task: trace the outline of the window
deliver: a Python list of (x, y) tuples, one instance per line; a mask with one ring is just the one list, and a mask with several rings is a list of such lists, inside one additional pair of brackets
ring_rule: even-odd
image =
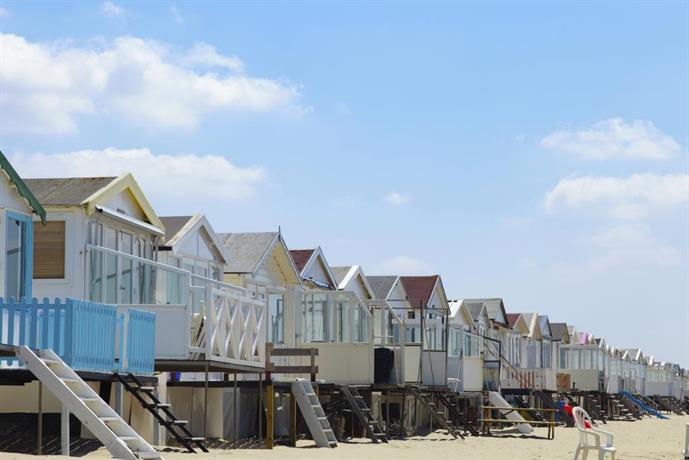
[(362, 305), (355, 305), (353, 312), (353, 336), (352, 341), (358, 343), (364, 343), (369, 341), (369, 336), (368, 332), (369, 324), (369, 318), (367, 313), (363, 309)]
[(6, 261), (5, 294), (6, 298), (13, 297), (17, 299), (30, 295), (31, 274), (29, 270), (30, 244), (27, 240), (31, 232), (31, 222), (27, 217), (21, 216), (14, 217), (8, 214), (7, 218), (6, 237), (6, 253), (5, 255)]
[(34, 247), (33, 262), (33, 279), (65, 279), (65, 221), (49, 221), (42, 225), (39, 224), (34, 227), (33, 243)]
[(274, 343), (284, 343), (284, 295), (280, 294), (271, 294), (268, 295), (269, 333), (268, 341)]
[(462, 345), (463, 331), (460, 329), (450, 329), (450, 341), (449, 348), (448, 352), (450, 357), (459, 357), (461, 353), (462, 349)]
[(335, 304), (335, 313), (334, 318), (335, 322), (334, 326), (335, 330), (335, 336), (334, 338), (336, 342), (349, 342), (349, 303), (345, 300), (337, 300)]
[(327, 295), (323, 294), (309, 294), (304, 297), (303, 305), (305, 332), (305, 342), (321, 342), (328, 341), (328, 318), (327, 303), (328, 305)]

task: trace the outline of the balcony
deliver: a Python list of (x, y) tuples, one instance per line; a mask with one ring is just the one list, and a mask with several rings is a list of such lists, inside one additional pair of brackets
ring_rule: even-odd
[(265, 364), (266, 322), (266, 301), (254, 295), (243, 288), (216, 280), (195, 275), (188, 271), (180, 268), (99, 246), (87, 245), (90, 263), (86, 279), (90, 294), (94, 300), (103, 298), (124, 307), (156, 313), (155, 356), (158, 367), (173, 368), (187, 361), (186, 366), (203, 361), (210, 365), (249, 371), (261, 371)]
[[(142, 375), (153, 374), (156, 314), (129, 308), (118, 309), (114, 306), (88, 301), (72, 299), (50, 301), (46, 298), (40, 304), (36, 298), (17, 302), (13, 298), (6, 302), (0, 299), (0, 345), (6, 353), (11, 353), (15, 347), (25, 345), (33, 349), (52, 349), (74, 370), (109, 373), (118, 372), (130, 372)], [(17, 359), (7, 359), (2, 364), (2, 368), (21, 368)]]

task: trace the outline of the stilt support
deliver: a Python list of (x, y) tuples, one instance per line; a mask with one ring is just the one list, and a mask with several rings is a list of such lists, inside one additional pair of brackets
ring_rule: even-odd
[(268, 380), (266, 383), (266, 392), (265, 396), (266, 412), (266, 447), (269, 449), (273, 449), (274, 445), (274, 390), (272, 380)]

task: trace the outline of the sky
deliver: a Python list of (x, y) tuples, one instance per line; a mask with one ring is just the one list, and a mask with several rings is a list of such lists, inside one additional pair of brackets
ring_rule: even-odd
[(361, 264), (367, 274), (441, 274), (449, 298), (503, 297), (508, 312), (538, 312), (588, 331), (619, 348), (640, 347), (648, 356), (689, 366), (689, 2), (473, 3), (164, 2), (0, 2), (0, 147), (23, 177), (111, 175), (132, 171), (160, 215), (206, 214), (217, 232), (281, 231), (291, 249), (322, 247), (330, 265)]

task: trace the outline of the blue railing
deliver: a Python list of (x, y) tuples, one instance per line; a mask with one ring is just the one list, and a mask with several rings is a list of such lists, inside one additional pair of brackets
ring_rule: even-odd
[[(126, 371), (142, 374), (149, 374), (153, 373), (155, 329), (155, 313), (128, 310), (127, 318), (122, 314), (118, 322), (117, 310), (115, 306), (82, 300), (66, 299), (63, 303), (59, 298), (52, 302), (46, 298), (40, 303), (37, 299), (17, 301), (11, 298), (6, 302), (0, 297), (0, 344), (14, 346), (25, 345), (34, 349), (52, 349), (73, 369), (101, 372)], [(124, 336), (125, 329), (129, 332)]]
[(126, 348), (126, 367), (128, 371), (137, 374), (152, 374), (154, 369), (155, 343), (155, 313), (132, 309), (128, 309), (128, 314)]

